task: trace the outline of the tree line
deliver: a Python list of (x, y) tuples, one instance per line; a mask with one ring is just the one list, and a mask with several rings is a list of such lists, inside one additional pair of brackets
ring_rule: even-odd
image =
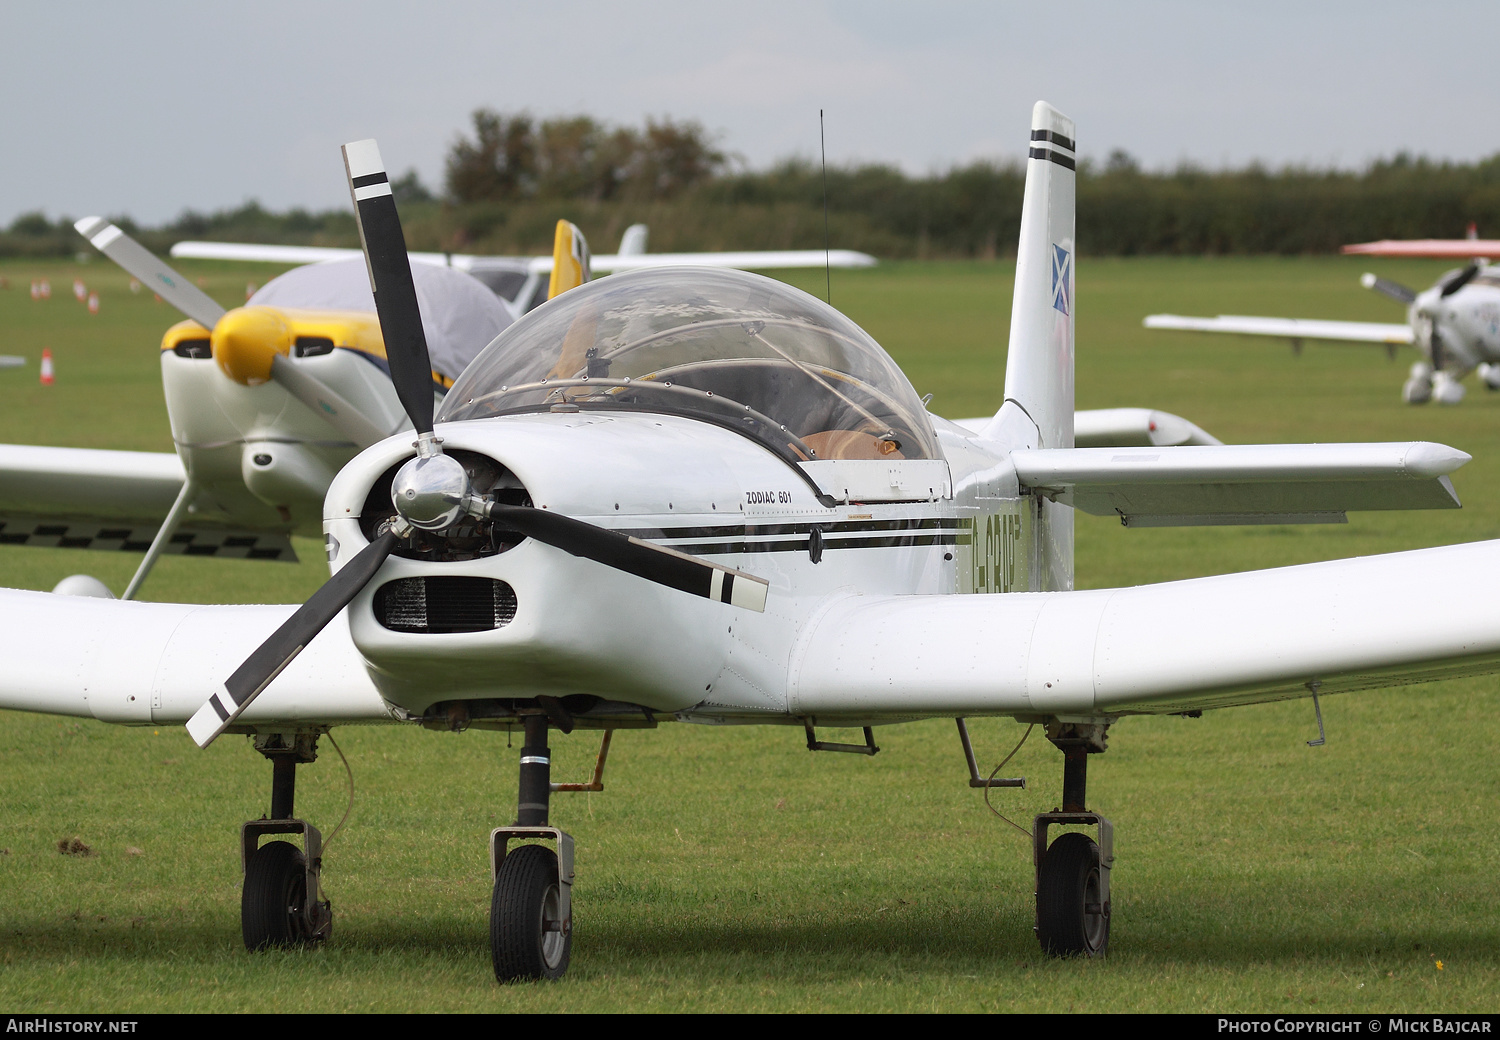
[[(641, 127), (614, 126), (584, 115), (544, 120), (480, 109), (447, 154), (443, 188), (434, 192), (412, 171), (392, 182), (411, 248), (507, 254), (549, 251), (555, 219), (567, 216), (583, 228), (597, 252), (613, 251), (625, 226), (648, 223), (653, 251), (820, 248), (823, 244), (825, 194), (831, 244), (890, 258), (990, 258), (1015, 254), (1025, 173), (1021, 162), (976, 162), (920, 177), (880, 163), (822, 168), (807, 159), (789, 159), (763, 170), (747, 170), (698, 123), (649, 118)], [(1102, 162), (1080, 161), (1077, 188), (1079, 250), (1086, 255), (1314, 254), (1335, 252), (1343, 243), (1381, 238), (1460, 237), (1472, 221), (1485, 236), (1500, 236), (1500, 154), (1475, 163), (1439, 162), (1403, 153), (1355, 171), (1302, 168), (1209, 170), (1185, 164), (1166, 171), (1145, 171), (1128, 153), (1117, 151)], [(161, 227), (139, 228), (124, 217), (118, 222), (156, 250), (184, 238), (357, 246), (353, 215), (345, 209), (272, 213), (253, 203), (207, 215), (189, 211)], [(30, 212), (0, 232), (0, 255), (68, 255), (85, 248), (68, 220)]]

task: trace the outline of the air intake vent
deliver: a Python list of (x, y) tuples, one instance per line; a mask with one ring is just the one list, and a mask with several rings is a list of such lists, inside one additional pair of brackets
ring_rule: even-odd
[(431, 576), (396, 580), (379, 587), (374, 598), (375, 617), (383, 626), (394, 631), (422, 633), (450, 633), (487, 631), (503, 627), (514, 618), (517, 607), (516, 595), (509, 583), (491, 579), (463, 576)]

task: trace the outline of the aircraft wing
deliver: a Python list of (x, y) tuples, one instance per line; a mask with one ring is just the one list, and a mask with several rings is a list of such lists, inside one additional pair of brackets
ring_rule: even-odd
[(1500, 258), (1500, 240), (1464, 239), (1428, 239), (1424, 240), (1386, 240), (1342, 246), (1341, 253), (1387, 257), (1467, 260), (1483, 258)]
[[(1074, 415), (1075, 447), (1110, 447), (1188, 445), (1217, 445), (1223, 443), (1192, 422), (1174, 414), (1147, 408), (1116, 408), (1076, 411)], [(994, 420), (992, 416), (952, 420), (955, 424), (978, 434)]]
[(1459, 503), (1448, 475), (1471, 458), (1466, 453), (1432, 442), (1184, 446), (1142, 450), (1094, 448), (1018, 450), (1010, 453), (1021, 485), (1094, 515), (1118, 516), (1127, 527), (1343, 522), (1350, 510), (1458, 508)]
[[(591, 261), (592, 271), (606, 273), (657, 267), (686, 265), (755, 270), (813, 268), (825, 266), (825, 252), (821, 250), (594, 255)], [(290, 264), (308, 264), (363, 256), (359, 249), (185, 241), (173, 245), (169, 254), (175, 258), (228, 260)], [(411, 252), (411, 261), (467, 269), (486, 260), (511, 259), (526, 263), (531, 273), (550, 273), (553, 262), (552, 256), (501, 258), (464, 254)], [(873, 267), (878, 262), (870, 255), (850, 250), (831, 250), (826, 255), (827, 265), (842, 268)]]
[(789, 709), (823, 723), (917, 716), (1011, 715), (1026, 721), (1047, 715), (1162, 714), (1382, 687), (1500, 671), (1500, 540), (1119, 589), (961, 596), (848, 596), (823, 611), (803, 634), (791, 670)]
[[(145, 552), (178, 495), (186, 476), (177, 454), (0, 444), (0, 544)], [(217, 509), (207, 500), (193, 517), (179, 526), (165, 552), (171, 554), (295, 561), (296, 557), (285, 530), (240, 530), (215, 521)]]
[(1144, 319), (1144, 327), (1152, 329), (1227, 333), (1285, 338), (1295, 340), (1315, 340), (1361, 342), (1395, 345), (1411, 345), (1415, 340), (1410, 325), (1396, 324), (1222, 315), (1212, 318), (1190, 317), (1158, 313)]
[[(170, 250), (170, 256), (177, 258), (242, 261), (301, 265), (364, 257), (360, 249), (352, 248), (185, 241), (174, 244)], [(464, 254), (449, 254), (414, 252), (409, 254), (411, 260), (445, 266), (463, 266), (458, 261), (473, 259)]]
[[(163, 725), (185, 722), (252, 651), (298, 608), (294, 605), (254, 606), (203, 606), (111, 600), (0, 588), (0, 708), (99, 718), (108, 722)], [(375, 689), (342, 616), (320, 634), (240, 716), (243, 726), (304, 722), (391, 721), (394, 717)]]
[(789, 250), (779, 251), (701, 252), (593, 256), (592, 269), (599, 272), (619, 272), (638, 269), (681, 265), (756, 270), (811, 268), (831, 267), (858, 268), (876, 266), (877, 260), (868, 254), (851, 250)]

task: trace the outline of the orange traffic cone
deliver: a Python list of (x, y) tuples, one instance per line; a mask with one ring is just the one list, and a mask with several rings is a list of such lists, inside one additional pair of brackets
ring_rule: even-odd
[(40, 367), (40, 381), (42, 385), (52, 385), (54, 382), (54, 371), (53, 360), (50, 348), (44, 348), (42, 355)]
[(75, 297), (80, 303), (85, 301), (87, 294), (87, 289), (84, 282), (81, 279), (75, 278), (73, 284), (73, 289)]
[(90, 314), (98, 314), (100, 304), (99, 297), (97, 292), (92, 292), (88, 294), (87, 303), (87, 309)]

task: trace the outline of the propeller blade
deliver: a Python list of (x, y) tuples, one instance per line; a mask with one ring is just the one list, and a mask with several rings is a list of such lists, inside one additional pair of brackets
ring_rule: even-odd
[(275, 354), (271, 362), (271, 378), (291, 395), (305, 405), (363, 449), (396, 431), (383, 431), (343, 397), (322, 381), (306, 372), (297, 362), (281, 354)]
[(347, 605), (352, 601), (374, 576), (396, 545), (397, 535), (388, 531), (363, 550), (341, 569), (250, 655), (192, 717), (187, 724), (188, 733), (200, 748), (205, 748), (229, 727), (248, 706)]
[(483, 508), (486, 515), (528, 536), (570, 553), (683, 592), (759, 612), (765, 609), (769, 582), (763, 578), (546, 510), (491, 503)]
[(1480, 263), (1472, 262), (1456, 276), (1449, 280), (1441, 289), (1440, 296), (1446, 298), (1452, 295), (1469, 283), (1478, 275), (1483, 268)]
[(223, 308), (194, 285), (105, 218), (93, 216), (75, 222), (75, 229), (108, 257), (184, 314), (211, 331), (225, 312)]
[(342, 151), (391, 374), (398, 395), (418, 435), (431, 435), (433, 429), (434, 401), (431, 364), (403, 233), (388, 177), (375, 140), (371, 139), (344, 144)]
[(1371, 289), (1407, 306), (1415, 300), (1417, 293), (1406, 286), (1380, 277), (1372, 273), (1365, 273), (1361, 278), (1361, 283), (1365, 288)]

